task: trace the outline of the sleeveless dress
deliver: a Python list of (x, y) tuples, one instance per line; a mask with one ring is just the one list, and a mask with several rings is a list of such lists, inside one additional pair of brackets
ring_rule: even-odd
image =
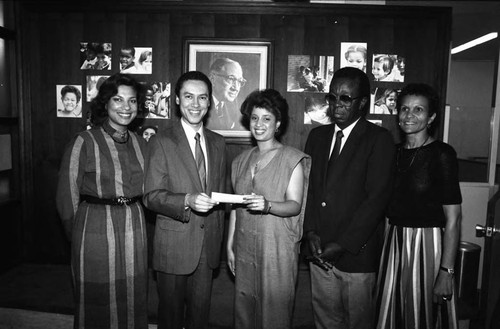
[(232, 166), (232, 181), (235, 193), (263, 195), (267, 200), (276, 202), (285, 201), (285, 195), (293, 170), (301, 162), (304, 173), (304, 192), (301, 213), (296, 216), (285, 218), (268, 214), (252, 214), (242, 207), (236, 209), (236, 217), (234, 245), (236, 267), (235, 286), (235, 328), (291, 328), (292, 317), (298, 269), (299, 242), (302, 236), (303, 215), (306, 202), (311, 157), (294, 148), (283, 145), (266, 166), (258, 171), (252, 179), (250, 164), (250, 157), (255, 148), (245, 151), (234, 160)]
[(57, 205), (61, 219), (72, 223), (71, 261), (75, 295), (75, 311), (74, 328), (127, 328), (144, 329), (148, 328), (147, 299), (147, 249), (145, 220), (141, 202), (136, 202), (129, 205), (111, 205), (80, 202), (80, 195), (89, 195), (97, 198), (112, 199), (120, 196), (134, 197), (143, 195), (144, 155), (145, 141), (130, 131), (128, 141), (121, 143), (115, 142), (109, 134), (115, 132), (106, 122), (103, 126), (79, 133), (68, 146), (63, 157), (59, 177), (57, 196)]

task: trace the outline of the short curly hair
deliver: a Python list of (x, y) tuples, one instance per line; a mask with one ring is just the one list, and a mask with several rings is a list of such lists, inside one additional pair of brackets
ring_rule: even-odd
[(81, 93), (79, 89), (72, 85), (67, 85), (63, 87), (60, 92), (61, 96), (64, 97), (68, 93), (73, 93), (75, 94), (77, 99), (77, 103), (79, 103), (81, 99)]
[(249, 94), (243, 103), (240, 110), (243, 116), (242, 124), (249, 130), (250, 124), (250, 118), (254, 108), (264, 108), (273, 114), (276, 118), (276, 120), (282, 122), (276, 133), (277, 137), (282, 135), (286, 129), (288, 121), (288, 104), (286, 100), (277, 90), (271, 89), (265, 89), (263, 90), (256, 90)]
[(146, 116), (148, 113), (144, 113), (145, 93), (143, 85), (128, 74), (117, 73), (104, 80), (100, 86), (96, 97), (92, 99), (90, 106), (91, 114), (91, 120), (94, 126), (98, 126), (102, 125), (108, 117), (108, 113), (106, 106), (110, 99), (118, 93), (118, 87), (123, 85), (132, 87), (136, 91), (138, 104), (137, 103), (138, 116)]
[(436, 114), (437, 116), (440, 102), (439, 96), (435, 89), (429, 85), (422, 83), (410, 83), (403, 88), (399, 94), (397, 100), (397, 107), (398, 111), (400, 110), (402, 101), (405, 96), (412, 95), (417, 96), (421, 96), (427, 99), (429, 106), (429, 116)]
[(438, 122), (440, 102), (439, 96), (437, 92), (434, 88), (427, 84), (423, 83), (410, 83), (403, 88), (399, 94), (397, 100), (396, 107), (399, 113), (401, 108), (403, 99), (407, 96), (420, 96), (426, 98), (429, 106), (428, 110), (429, 116), (436, 114), (436, 116), (431, 127), (436, 127)]

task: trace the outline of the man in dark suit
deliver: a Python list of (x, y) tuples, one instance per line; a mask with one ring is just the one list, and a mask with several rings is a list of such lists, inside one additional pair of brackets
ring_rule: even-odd
[(211, 294), (213, 269), (218, 267), (224, 223), (224, 209), (208, 196), (213, 191), (224, 192), (226, 173), (225, 142), (223, 137), (203, 127), (203, 120), (210, 107), (212, 90), (211, 84), (207, 76), (200, 72), (194, 71), (183, 74), (178, 80), (175, 88), (176, 102), (182, 118), (172, 127), (150, 139), (146, 165), (144, 203), (146, 207), (158, 213), (156, 224), (154, 242), (153, 267), (157, 272), (159, 300), (158, 315), (158, 328), (206, 328), (208, 323)]
[(393, 178), (395, 149), (392, 137), (388, 131), (365, 120), (364, 114), (369, 106), (370, 94), (370, 84), (365, 72), (355, 68), (347, 67), (337, 71), (332, 80), (326, 100), (329, 105), (328, 112), (334, 124), (317, 127), (310, 132), (305, 150), (312, 158), (312, 164), (305, 217), (304, 230), (312, 260), (310, 267), (312, 291), (312, 301), (316, 328), (373, 328), (374, 292), (381, 248), (384, 210), (389, 200)]
[(214, 130), (246, 130), (241, 123), (240, 105), (237, 98), (242, 87), (245, 85), (246, 81), (243, 77), (243, 71), (241, 65), (237, 62), (228, 58), (219, 58), (214, 61), (210, 67), (209, 77), (213, 85), (213, 106), (214, 110), (209, 114), (207, 122), (207, 127)]

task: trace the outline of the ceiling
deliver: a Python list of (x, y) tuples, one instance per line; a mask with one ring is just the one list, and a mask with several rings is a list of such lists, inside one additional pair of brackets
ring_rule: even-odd
[[(452, 7), (452, 48), (491, 32), (500, 32), (500, 1), (393, 1), (387, 0), (386, 5), (406, 5), (429, 6)], [(453, 55), (451, 60), (490, 60), (494, 61), (498, 59), (500, 47), (499, 37), (488, 42)]]

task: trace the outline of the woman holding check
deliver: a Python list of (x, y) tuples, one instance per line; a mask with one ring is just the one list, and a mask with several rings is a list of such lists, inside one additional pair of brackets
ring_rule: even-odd
[(253, 91), (247, 98), (241, 108), (245, 124), (250, 130), (257, 145), (236, 157), (232, 164), (232, 182), (235, 193), (245, 195), (243, 204), (233, 206), (230, 218), (227, 252), (229, 268), (235, 276), (235, 328), (291, 328), (292, 315), (298, 267), (299, 242), (302, 236), (303, 210), (306, 198), (310, 165), (310, 157), (297, 149), (281, 144), (277, 139), (285, 124), (288, 107), (286, 100), (275, 89)]

